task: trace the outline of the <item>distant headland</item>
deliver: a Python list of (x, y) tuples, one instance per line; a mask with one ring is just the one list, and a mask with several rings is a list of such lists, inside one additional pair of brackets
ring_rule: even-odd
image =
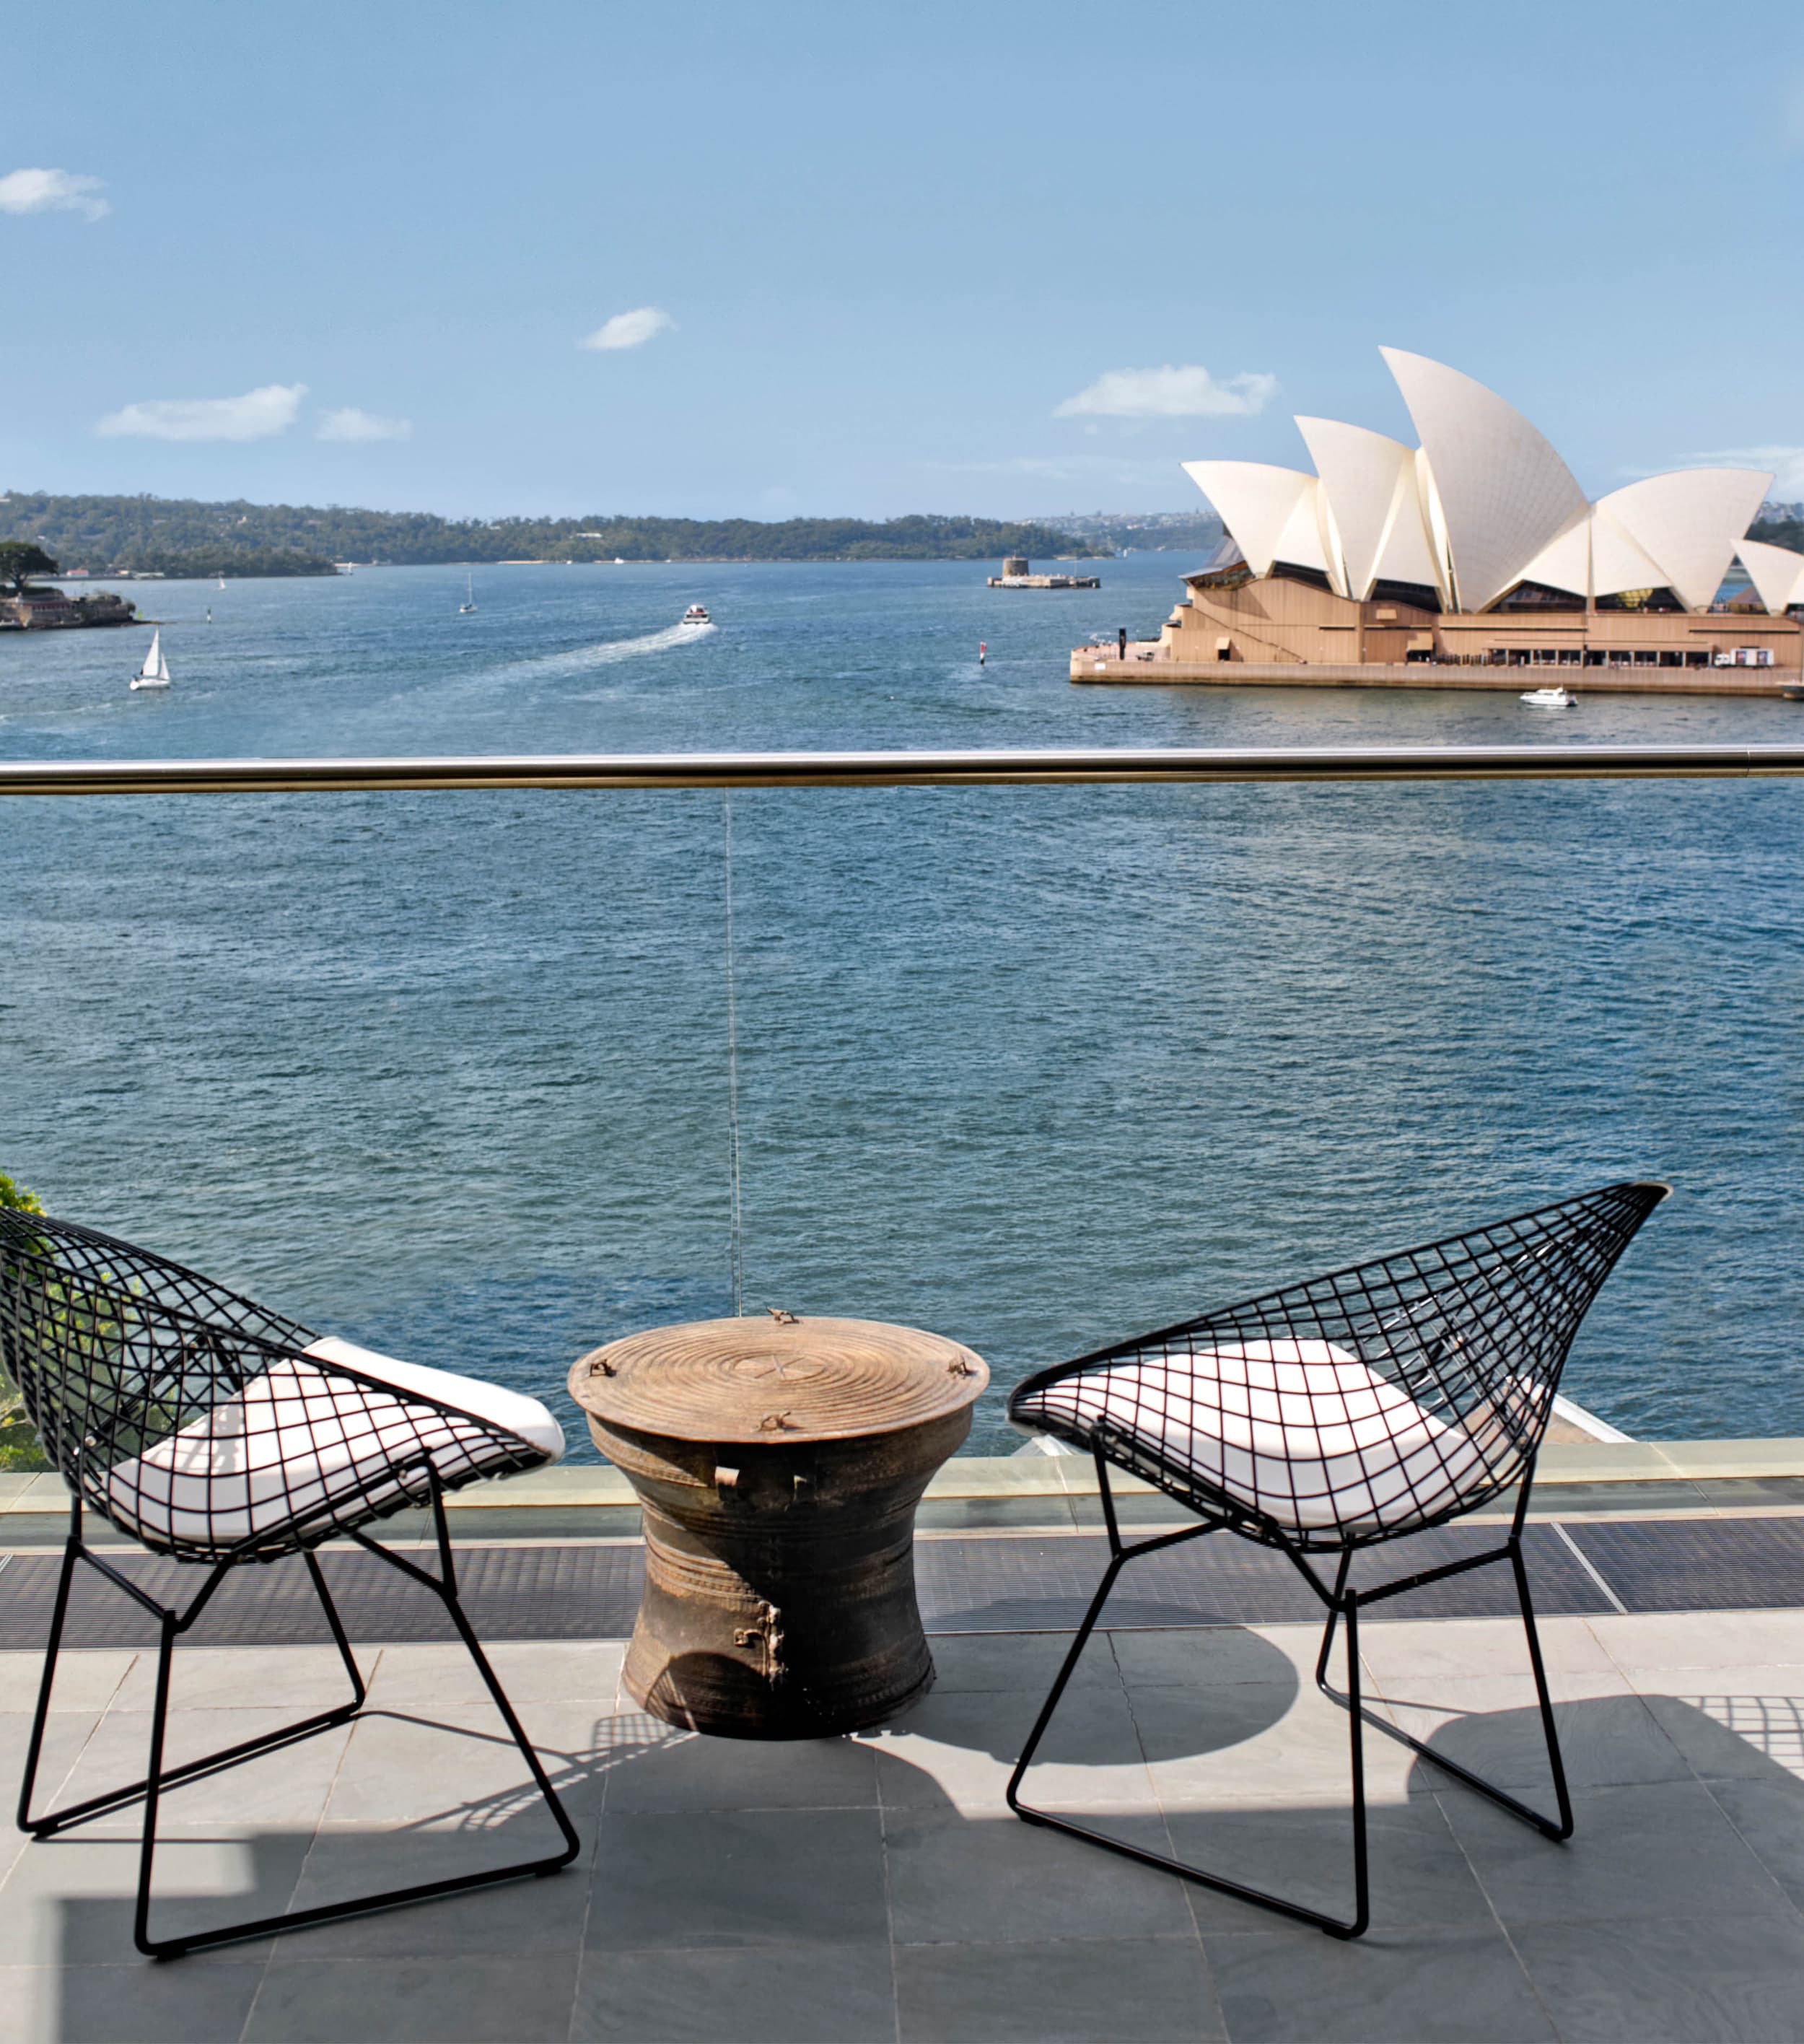
[(0, 540), (31, 540), (49, 551), (63, 576), (129, 574), (173, 578), (331, 574), (340, 563), (420, 565), (531, 560), (568, 562), (976, 560), (1018, 554), (1088, 559), (1115, 551), (1105, 535), (1077, 534), (1045, 524), (923, 514), (880, 521), (828, 518), (705, 521), (614, 516), (566, 519), (447, 520), (432, 514), (125, 496), (64, 496), (14, 491), (0, 496)]

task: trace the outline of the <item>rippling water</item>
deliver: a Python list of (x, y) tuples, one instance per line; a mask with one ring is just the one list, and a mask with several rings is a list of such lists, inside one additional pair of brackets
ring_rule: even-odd
[[(1567, 1388), (1636, 1435), (1804, 1434), (1803, 1291), (1793, 1209), (1800, 1167), (1801, 790), (1778, 782), (754, 792), (735, 796), (747, 1303), (908, 1321), (970, 1342), (996, 1372), (972, 1446), (1011, 1447), (998, 1394), (1027, 1368), (1269, 1285), (1624, 1175), (1664, 1175), (1677, 1185), (1584, 1327)], [(727, 1310), (721, 800), (716, 794), (502, 793), (39, 801), (0, 805), (0, 1161), (49, 1205), (190, 1261), (320, 1327), (555, 1397), (578, 1352), (636, 1325)], [(364, 571), (338, 582), (167, 585), (149, 592), (177, 682), (163, 699), (126, 692), (143, 635), (99, 632), (0, 639), (0, 754), (13, 757), (965, 745), (1796, 739), (1804, 711), (1782, 704), (1592, 698), (1564, 717), (1520, 709), (1511, 694), (1073, 689), (1065, 654), (1090, 628), (1150, 630), (1190, 562), (1170, 555), (1105, 563), (1099, 592), (992, 593), (981, 565), (488, 569), (466, 618), (461, 570)], [(696, 600), (718, 628), (674, 628)]]

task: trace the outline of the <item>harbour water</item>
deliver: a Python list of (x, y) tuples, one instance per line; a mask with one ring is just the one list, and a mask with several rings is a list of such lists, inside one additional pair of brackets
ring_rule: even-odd
[[(977, 1347), (996, 1373), (972, 1447), (1009, 1447), (1000, 1397), (1026, 1369), (1265, 1287), (1624, 1175), (1663, 1175), (1677, 1186), (1583, 1330), (1566, 1388), (1626, 1431), (1654, 1437), (1804, 1433), (1804, 1281), (1794, 1220), (1804, 1151), (1802, 792), (1786, 782), (747, 792), (734, 796), (747, 1303), (931, 1326)], [(507, 793), (23, 801), (0, 805), (0, 1163), (62, 1212), (189, 1261), (324, 1330), (547, 1394), (574, 1431), (562, 1381), (577, 1353), (638, 1325), (729, 1310), (722, 799), (710, 793)], [(129, 694), (141, 633), (25, 634), (0, 640), (0, 755), (15, 758), (855, 747), (1796, 740), (1804, 709), (1780, 702), (1597, 697), (1556, 717), (1499, 697), (1424, 692), (1073, 689), (1068, 650), (1090, 633), (1151, 635), (1191, 559), (1150, 554), (1104, 564), (1098, 591), (996, 594), (983, 563), (486, 568), (466, 617), (462, 569), (363, 571), (338, 580), (145, 586), (175, 680), (165, 697)], [(672, 629), (695, 601), (716, 628)]]

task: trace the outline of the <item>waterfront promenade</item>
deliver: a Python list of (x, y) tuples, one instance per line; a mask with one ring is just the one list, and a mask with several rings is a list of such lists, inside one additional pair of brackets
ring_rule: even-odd
[(1576, 665), (1553, 662), (1516, 666), (1429, 662), (1396, 663), (1318, 662), (1266, 663), (1173, 658), (1167, 640), (1128, 640), (1123, 658), (1117, 645), (1101, 643), (1074, 647), (1069, 658), (1072, 682), (1098, 685), (1322, 687), (1517, 692), (1559, 682), (1581, 694), (1674, 697), (1713, 696), (1772, 700), (1804, 686), (1804, 673), (1796, 667), (1675, 667)]
[[(773, 1746), (697, 1739), (645, 1716), (619, 1689), (623, 1633), (636, 1598), (637, 1517), (613, 1471), (566, 1467), (459, 1494), (453, 1508), (473, 1613), (584, 1837), (582, 1858), (561, 1876), (155, 1966), (131, 1951), (132, 1812), (42, 1844), (0, 1838), (0, 1961), (11, 2039), (137, 2044), (152, 2038), (529, 2044), (531, 2040), (1778, 2040), (1804, 2036), (1804, 1443), (1551, 1444), (1528, 1540), (1579, 1819), (1569, 1846), (1549, 1846), (1388, 1741), (1370, 1741), (1375, 1927), (1349, 1946), (1014, 1820), (1001, 1800), (1008, 1769), (1096, 1570), (1094, 1474), (1079, 1458), (954, 1462), (923, 1506), (919, 1575), (939, 1681), (896, 1723), (854, 1739)], [(1181, 1549), (1125, 1583), (1048, 1750), (1048, 1801), (1332, 1904), (1345, 1891), (1345, 1720), (1310, 1685), (1317, 1631), (1282, 1560), (1225, 1539)], [(171, 1796), (162, 1869), (174, 1924), (222, 1908), (281, 1908), (437, 1871), (448, 1851), (518, 1855), (543, 1815), (427, 1597), (362, 1598), (359, 1556), (327, 1551), (374, 1692), (361, 1721)], [(1518, 1627), (1492, 1616), (1484, 1573), (1445, 1583), (1361, 1627), (1368, 1677), (1395, 1722), (1533, 1793), (1542, 1786)], [(175, 1760), (336, 1700), (342, 1673), (283, 1593), (282, 1564), (244, 1594), (228, 1586), (178, 1662)], [(59, 1800), (126, 1775), (141, 1758), (152, 1665), (129, 1605), (84, 1592), (49, 1753)], [(0, 1479), (0, 1741), (18, 1768), (60, 1517), (56, 1478)], [(1167, 1500), (1139, 1491), (1123, 1504), (1137, 1531), (1180, 1516)]]

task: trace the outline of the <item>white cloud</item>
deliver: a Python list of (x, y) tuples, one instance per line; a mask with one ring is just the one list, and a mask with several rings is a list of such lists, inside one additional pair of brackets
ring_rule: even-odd
[(1804, 447), (1773, 444), (1725, 450), (1691, 455), (1684, 464), (1688, 467), (1738, 467), (1771, 471), (1775, 478), (1768, 495), (1777, 501), (1795, 501), (1804, 498)]
[(410, 437), (413, 423), (407, 419), (375, 414), (351, 406), (326, 412), (320, 418), (316, 436), (323, 441), (359, 442), (399, 440)]
[(1157, 368), (1111, 371), (1055, 408), (1054, 417), (1092, 416), (1131, 417), (1249, 415), (1259, 413), (1278, 387), (1276, 376), (1265, 372), (1246, 372), (1220, 382), (1200, 365), (1165, 366)]
[(90, 221), (98, 220), (111, 210), (109, 202), (97, 195), (104, 181), (93, 176), (72, 174), (55, 168), (21, 168), (0, 177), (0, 210), (17, 215), (60, 209), (81, 212)]
[(295, 422), (307, 386), (299, 384), (263, 386), (240, 397), (214, 399), (148, 401), (131, 404), (98, 421), (94, 431), (104, 436), (139, 436), (175, 441), (248, 441), (279, 435)]
[(588, 350), (616, 351), (638, 347), (663, 332), (674, 329), (676, 323), (669, 313), (658, 308), (647, 305), (614, 315), (593, 332), (584, 337), (578, 344)]

